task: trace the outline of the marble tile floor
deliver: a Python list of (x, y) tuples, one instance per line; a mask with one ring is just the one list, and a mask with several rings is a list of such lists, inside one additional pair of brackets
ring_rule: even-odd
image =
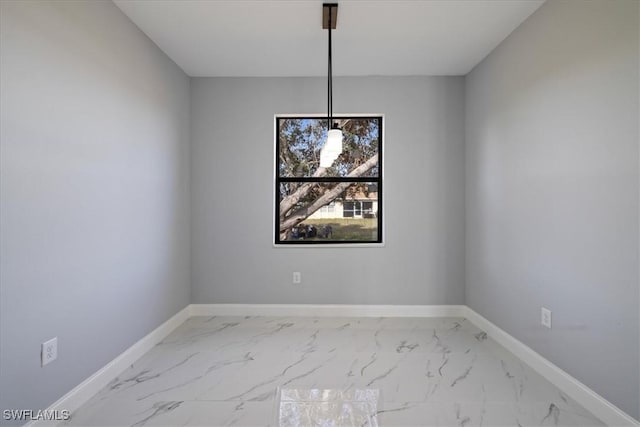
[[(194, 317), (189, 319), (73, 414), (62, 426), (307, 426), (301, 418), (283, 418), (283, 412), (292, 413), (291, 390), (330, 390), (340, 395), (355, 390), (373, 390), (378, 398), (362, 426), (382, 427), (403, 426), (600, 426), (604, 424), (465, 319), (457, 318), (336, 318), (292, 317)], [(352, 426), (349, 422), (324, 419), (309, 425), (328, 426)], [(288, 390), (286, 402), (280, 400), (282, 390)]]

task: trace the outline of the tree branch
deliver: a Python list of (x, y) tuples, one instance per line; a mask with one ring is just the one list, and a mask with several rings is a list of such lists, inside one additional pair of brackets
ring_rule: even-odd
[[(308, 193), (315, 184), (316, 183), (303, 183), (295, 192), (288, 196), (283, 199), (280, 203), (280, 209), (279, 213), (280, 217), (284, 216), (296, 203)], [(326, 175), (326, 168), (318, 167), (312, 176), (315, 177), (321, 177)]]
[[(325, 193), (311, 204), (305, 207), (299, 209), (285, 218), (283, 211), (281, 201), (280, 218), (280, 232), (282, 233), (301, 222), (311, 215), (323, 206), (334, 200), (353, 183), (349, 182), (340, 182), (333, 188)], [(349, 173), (346, 177), (359, 177), (375, 166), (378, 162), (378, 154), (375, 154), (364, 163)], [(291, 197), (308, 185), (308, 189), (298, 197), (298, 200), (306, 194), (316, 183), (306, 183), (289, 197)], [(326, 173), (323, 167), (322, 175)], [(295, 203), (289, 206), (290, 209)]]

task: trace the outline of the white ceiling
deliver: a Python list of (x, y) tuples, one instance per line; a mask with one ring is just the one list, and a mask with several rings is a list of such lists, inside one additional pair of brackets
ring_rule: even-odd
[[(190, 76), (325, 76), (327, 71), (327, 30), (322, 30), (322, 0), (114, 0), (117, 6)], [(359, 0), (340, 0), (337, 29), (332, 32), (333, 40), (334, 75), (465, 75), (545, 1), (541, 0), (393, 0), (380, 1)]]

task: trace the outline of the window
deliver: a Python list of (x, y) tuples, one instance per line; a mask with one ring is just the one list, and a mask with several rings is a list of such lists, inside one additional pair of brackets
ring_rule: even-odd
[(372, 206), (374, 206), (372, 201), (362, 201), (358, 200), (356, 201), (344, 201), (344, 207), (343, 216), (353, 218), (369, 218), (376, 217)]
[(330, 167), (320, 168), (320, 150), (327, 136), (327, 119), (322, 117), (276, 117), (275, 243), (279, 245), (324, 244), (353, 244), (382, 243), (382, 117), (333, 117), (343, 131), (343, 150)]

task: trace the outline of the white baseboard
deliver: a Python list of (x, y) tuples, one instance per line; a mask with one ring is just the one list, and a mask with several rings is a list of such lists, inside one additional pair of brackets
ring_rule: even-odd
[(463, 317), (467, 306), (459, 305), (321, 305), (299, 304), (191, 304), (191, 316), (231, 316), (235, 315), (248, 316), (313, 316), (324, 317), (329, 316), (352, 317)]
[[(66, 410), (72, 413), (86, 402), (142, 356), (150, 350), (176, 328), (189, 318), (190, 306), (187, 306), (168, 320), (134, 344), (106, 365), (47, 408), (48, 411), (59, 411)], [(55, 426), (58, 422), (42, 420), (28, 422), (24, 427), (36, 427)]]
[[(191, 316), (308, 316), (379, 317), (462, 317), (466, 318), (556, 386), (563, 392), (593, 413), (597, 417), (611, 427), (640, 427), (639, 423), (630, 416), (521, 342), (465, 305), (316, 305), (294, 304), (191, 304), (136, 343), (57, 401), (46, 410), (53, 411), (67, 410), (72, 412), (77, 409), (181, 324)], [(51, 421), (32, 421), (25, 427), (42, 427), (56, 425)]]
[(586, 408), (602, 421), (611, 427), (638, 427), (640, 424), (630, 416), (570, 375), (523, 343), (512, 336), (467, 306), (465, 306), (465, 312), (463, 316), (512, 353), (557, 387), (564, 393)]

